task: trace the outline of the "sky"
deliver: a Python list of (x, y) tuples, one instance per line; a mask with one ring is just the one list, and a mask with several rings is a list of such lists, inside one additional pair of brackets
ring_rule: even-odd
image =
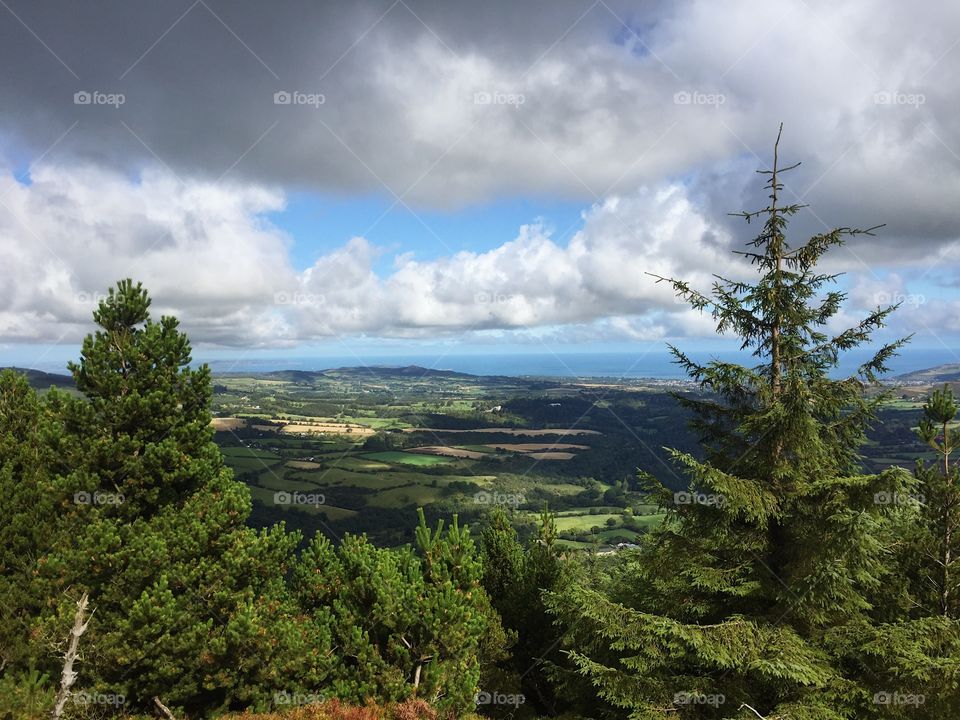
[(792, 220), (787, 237), (795, 244), (834, 227), (884, 227), (831, 253), (824, 269), (839, 273), (849, 300), (830, 328), (840, 330), (879, 304), (902, 303), (880, 340), (914, 332), (914, 346), (944, 350), (944, 362), (960, 361), (960, 95), (960, 5), (829, 0), (741, 0), (470, 2), (383, 1), (101, 0), (91, 3), (2, 0), (0, 15), (0, 364), (37, 365), (75, 357), (97, 303), (118, 279), (130, 277), (149, 288), (155, 313), (176, 314), (202, 357), (516, 352), (601, 352), (641, 348), (729, 346), (708, 316), (690, 310), (647, 273), (680, 278), (709, 289), (715, 274), (746, 279), (752, 270), (730, 251), (741, 249), (757, 229), (728, 214), (765, 205), (761, 169), (768, 168), (781, 122), (781, 163), (803, 163), (784, 177), (786, 201), (809, 205)]

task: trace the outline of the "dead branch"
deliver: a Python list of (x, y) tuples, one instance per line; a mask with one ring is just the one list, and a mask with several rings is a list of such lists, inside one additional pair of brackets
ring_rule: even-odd
[(89, 596), (85, 592), (77, 603), (77, 609), (75, 615), (74, 624), (69, 634), (67, 650), (64, 654), (64, 662), (60, 685), (52, 712), (53, 720), (59, 720), (77, 677), (77, 673), (73, 668), (78, 652), (79, 639), (87, 629), (90, 621), (87, 612)]

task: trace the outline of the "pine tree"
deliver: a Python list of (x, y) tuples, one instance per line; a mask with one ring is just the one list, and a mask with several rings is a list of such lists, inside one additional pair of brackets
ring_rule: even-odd
[(24, 376), (8, 370), (0, 373), (0, 516), (3, 520), (0, 524), (0, 666), (25, 668), (33, 664), (43, 665), (47, 649), (35, 636), (36, 621), (48, 603), (49, 590), (37, 583), (38, 559), (53, 549), (62, 533), (56, 506), (57, 488), (52, 469), (55, 462), (53, 437), (59, 426)]
[[(616, 571), (604, 589), (577, 584), (550, 597), (555, 612), (570, 625), (567, 650), (582, 675), (590, 680), (612, 717), (627, 711), (631, 718), (767, 717), (800, 720), (877, 717), (889, 709), (874, 698), (892, 686), (863, 657), (882, 652), (870, 643), (889, 635), (877, 604), (887, 585), (903, 582), (894, 570), (891, 530), (895, 508), (876, 502), (878, 494), (908, 494), (914, 481), (896, 468), (874, 476), (860, 473), (858, 449), (884, 395), (865, 393), (904, 340), (882, 345), (852, 378), (831, 377), (841, 353), (867, 343), (894, 308), (878, 308), (848, 330), (829, 335), (827, 325), (841, 308), (846, 294), (828, 287), (837, 277), (815, 270), (822, 255), (851, 237), (875, 231), (839, 227), (791, 248), (786, 239), (787, 222), (804, 206), (781, 203), (783, 171), (778, 162), (778, 136), (771, 170), (765, 171), (769, 201), (761, 210), (737, 213), (748, 222), (763, 218), (762, 229), (741, 254), (760, 274), (754, 283), (718, 277), (710, 293), (702, 293), (681, 280), (662, 278), (693, 308), (711, 313), (719, 333), (734, 334), (757, 361), (753, 366), (715, 360), (703, 365), (674, 347), (675, 358), (703, 389), (698, 397), (677, 397), (693, 413), (705, 460), (673, 450), (673, 459), (689, 478), (688, 492), (676, 493), (646, 478), (668, 517)], [(875, 664), (889, 668), (894, 661), (889, 652)]]
[(301, 607), (317, 628), (329, 628), (335, 662), (327, 693), (355, 703), (373, 697), (385, 702), (418, 697), (459, 714), (473, 708), (480, 677), (481, 644), (485, 635), (497, 634), (498, 620), (481, 585), (481, 565), (468, 529), (460, 527), (455, 517), (445, 532), (442, 520), (435, 530), (428, 527), (421, 509), (414, 545), (397, 548), (377, 548), (363, 536), (346, 535), (336, 549), (325, 537), (317, 536), (303, 553), (293, 572), (293, 588)]
[(291, 672), (298, 656), (322, 650), (322, 638), (308, 636), (287, 593), (283, 576), (299, 538), (278, 527), (256, 532), (244, 525), (251, 508), (248, 489), (233, 478), (213, 440), (209, 404), (212, 391), (208, 367), (191, 368), (190, 344), (172, 316), (155, 322), (149, 317), (150, 298), (141, 286), (125, 279), (103, 300), (93, 315), (99, 329), (84, 340), (80, 362), (70, 366), (84, 399), (59, 402), (66, 434), (74, 440), (61, 459), (71, 469), (59, 496), (61, 521), (70, 528), (69, 541), (56, 545), (42, 560), (42, 578), (58, 589), (59, 609), (48, 616), (50, 636), (77, 595), (88, 591), (95, 611), (85, 642), (85, 657), (80, 680), (94, 690), (126, 696), (129, 709), (152, 707), (154, 695), (173, 708), (201, 714), (215, 708), (267, 703), (273, 691), (296, 690)]
[(510, 661), (500, 665), (506, 672), (500, 676), (500, 686), (486, 686), (487, 691), (523, 694), (528, 705), (541, 712), (553, 714), (557, 711), (557, 701), (547, 674), (548, 667), (559, 660), (559, 632), (545, 606), (543, 593), (554, 589), (560, 576), (561, 562), (556, 543), (557, 534), (553, 515), (544, 507), (536, 532), (526, 547), (521, 544), (508, 515), (501, 507), (489, 514), (482, 536), (484, 585), (505, 627), (514, 638)]

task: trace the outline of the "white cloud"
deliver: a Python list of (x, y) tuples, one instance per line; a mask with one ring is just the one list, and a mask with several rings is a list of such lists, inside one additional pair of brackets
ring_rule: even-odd
[(264, 219), (264, 214), (283, 209), (283, 195), (259, 187), (179, 181), (167, 172), (153, 170), (136, 179), (90, 167), (38, 167), (27, 186), (8, 176), (0, 180), (0, 257), (5, 260), (0, 336), (4, 341), (76, 341), (90, 327), (90, 311), (115, 280), (129, 276), (144, 282), (155, 299), (155, 311), (176, 314), (197, 341), (251, 347), (288, 345), (336, 336), (426, 337), (496, 329), (531, 329), (566, 325), (591, 326), (596, 337), (653, 338), (664, 334), (709, 333), (708, 323), (676, 302), (667, 284), (657, 284), (647, 273), (683, 277), (707, 287), (712, 272), (734, 273), (727, 238), (695, 209), (682, 185), (671, 184), (608, 200), (585, 211), (583, 226), (566, 245), (556, 242), (541, 224), (524, 225), (515, 237), (486, 252), (463, 252), (423, 262), (408, 253), (396, 256), (393, 270), (381, 277), (372, 268), (383, 251), (360, 236), (323, 254), (304, 272), (295, 272), (289, 259), (290, 239)]

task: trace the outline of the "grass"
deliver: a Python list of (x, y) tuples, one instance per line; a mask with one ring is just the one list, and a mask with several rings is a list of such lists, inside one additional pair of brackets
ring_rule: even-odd
[(320, 489), (320, 485), (312, 482), (287, 478), (281, 473), (277, 473), (269, 470), (262, 473), (257, 480), (257, 484), (261, 487), (269, 489), (273, 491), (286, 490), (308, 492)]
[(496, 454), (495, 450), (487, 445), (456, 445), (455, 447), (473, 451), (485, 453), (490, 454)]
[(242, 446), (227, 446), (220, 449), (225, 458), (234, 458), (238, 457), (245, 458), (259, 458), (265, 460), (277, 460), (281, 458), (275, 453), (260, 449)]
[(385, 451), (365, 454), (360, 457), (391, 463), (407, 464), (417, 466), (432, 466), (448, 464), (454, 461), (450, 458), (433, 455), (425, 455), (395, 451)]
[(338, 520), (356, 515), (357, 511), (326, 504), (316, 506), (302, 505), (277, 505), (274, 501), (275, 490), (251, 486), (250, 491), (253, 499), (267, 506), (280, 508), (286, 512), (306, 512), (312, 514), (324, 514), (331, 520)]
[(604, 527), (607, 519), (614, 518), (619, 522), (623, 519), (621, 514), (599, 514), (593, 515), (585, 514), (583, 515), (569, 515), (556, 518), (556, 526), (558, 531), (587, 530), (595, 526)]
[(357, 456), (349, 455), (327, 461), (328, 467), (362, 472), (381, 471), (390, 471), (391, 465), (367, 459)]
[(439, 499), (442, 491), (441, 489), (423, 485), (413, 485), (404, 487), (400, 487), (378, 493), (369, 500), (367, 504), (378, 507), (402, 507), (413, 504), (418, 505), (427, 505)]

